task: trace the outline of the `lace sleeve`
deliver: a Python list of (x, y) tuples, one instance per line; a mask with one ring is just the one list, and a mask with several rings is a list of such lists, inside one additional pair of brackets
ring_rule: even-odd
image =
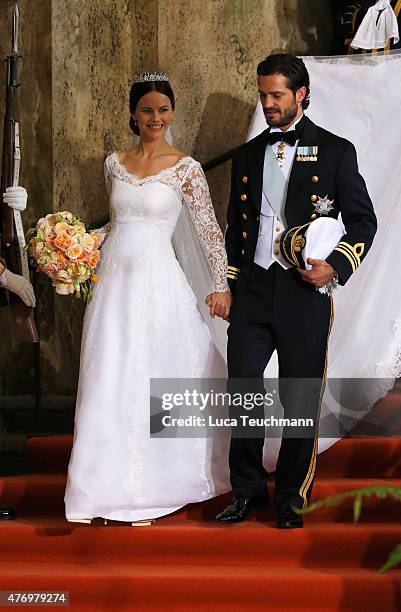
[(109, 157), (107, 157), (104, 163), (104, 176), (106, 187), (109, 196), (110, 198), (112, 188), (111, 175), (110, 176), (109, 161)]
[(191, 164), (186, 173), (182, 184), (183, 202), (188, 208), (196, 231), (206, 254), (214, 279), (214, 290), (217, 292), (230, 291), (226, 280), (227, 272), (227, 255), (225, 250), (223, 234), (217, 222), (214, 211), (206, 178), (202, 169), (199, 163), (196, 162)]

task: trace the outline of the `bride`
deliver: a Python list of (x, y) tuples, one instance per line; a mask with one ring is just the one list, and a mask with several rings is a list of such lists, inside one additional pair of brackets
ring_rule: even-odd
[(138, 147), (112, 154), (105, 160), (105, 177), (110, 199), (111, 222), (99, 231), (100, 240), (104, 240), (93, 296), (86, 310), (83, 329), (73, 448), (70, 460), (65, 498), (66, 517), (68, 521), (89, 523), (95, 517), (141, 524), (174, 511), (192, 502), (198, 502), (220, 494), (230, 489), (226, 455), (222, 448), (210, 452), (211, 440), (184, 438), (151, 438), (149, 434), (150, 404), (149, 383), (151, 378), (225, 378), (225, 362), (213, 343), (210, 332), (198, 308), (196, 298), (175, 255), (172, 238), (180, 213), (186, 213), (204, 250), (214, 282), (213, 292), (206, 298), (211, 317), (229, 318), (231, 296), (226, 282), (227, 264), (223, 236), (215, 217), (205, 176), (199, 163), (168, 144), (165, 136), (174, 114), (175, 98), (167, 76), (161, 73), (144, 73), (134, 77), (130, 95), (131, 128), (140, 138)]

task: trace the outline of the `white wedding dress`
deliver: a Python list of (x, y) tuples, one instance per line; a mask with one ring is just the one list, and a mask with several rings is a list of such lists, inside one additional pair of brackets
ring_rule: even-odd
[(66, 519), (73, 521), (97, 517), (125, 521), (137, 521), (166, 515), (189, 503), (201, 501), (230, 490), (228, 463), (228, 440), (193, 438), (151, 438), (149, 434), (149, 378), (226, 378), (226, 368), (224, 360), (213, 344), (209, 330), (199, 311), (195, 296), (175, 255), (172, 238), (182, 207), (186, 207), (204, 250), (213, 274), (215, 291), (227, 291), (226, 276), (227, 263), (223, 236), (215, 217), (206, 180), (200, 164), (190, 157), (184, 157), (174, 166), (141, 180), (128, 172), (114, 153), (105, 160), (105, 175), (110, 197), (111, 220), (97, 272), (98, 280), (85, 313), (76, 409), (74, 440), (65, 495)]

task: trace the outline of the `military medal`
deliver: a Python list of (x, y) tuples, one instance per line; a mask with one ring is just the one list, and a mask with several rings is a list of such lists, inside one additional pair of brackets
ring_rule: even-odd
[(333, 206), (334, 200), (330, 200), (327, 195), (323, 198), (319, 197), (314, 205), (315, 207), (315, 211), (319, 214), (324, 215), (328, 215), (331, 210), (333, 210)]
[(318, 158), (318, 146), (302, 146), (297, 148), (297, 161), (302, 162), (316, 162)]

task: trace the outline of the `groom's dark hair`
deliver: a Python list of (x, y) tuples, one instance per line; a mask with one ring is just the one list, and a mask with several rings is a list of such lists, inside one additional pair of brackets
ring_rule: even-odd
[(302, 87), (306, 87), (307, 92), (302, 104), (302, 108), (307, 109), (310, 103), (310, 79), (308, 71), (302, 59), (290, 54), (274, 54), (269, 56), (264, 60), (260, 62), (257, 68), (257, 76), (269, 76), (275, 74), (280, 74), (286, 77), (288, 82), (288, 86), (294, 93)]

